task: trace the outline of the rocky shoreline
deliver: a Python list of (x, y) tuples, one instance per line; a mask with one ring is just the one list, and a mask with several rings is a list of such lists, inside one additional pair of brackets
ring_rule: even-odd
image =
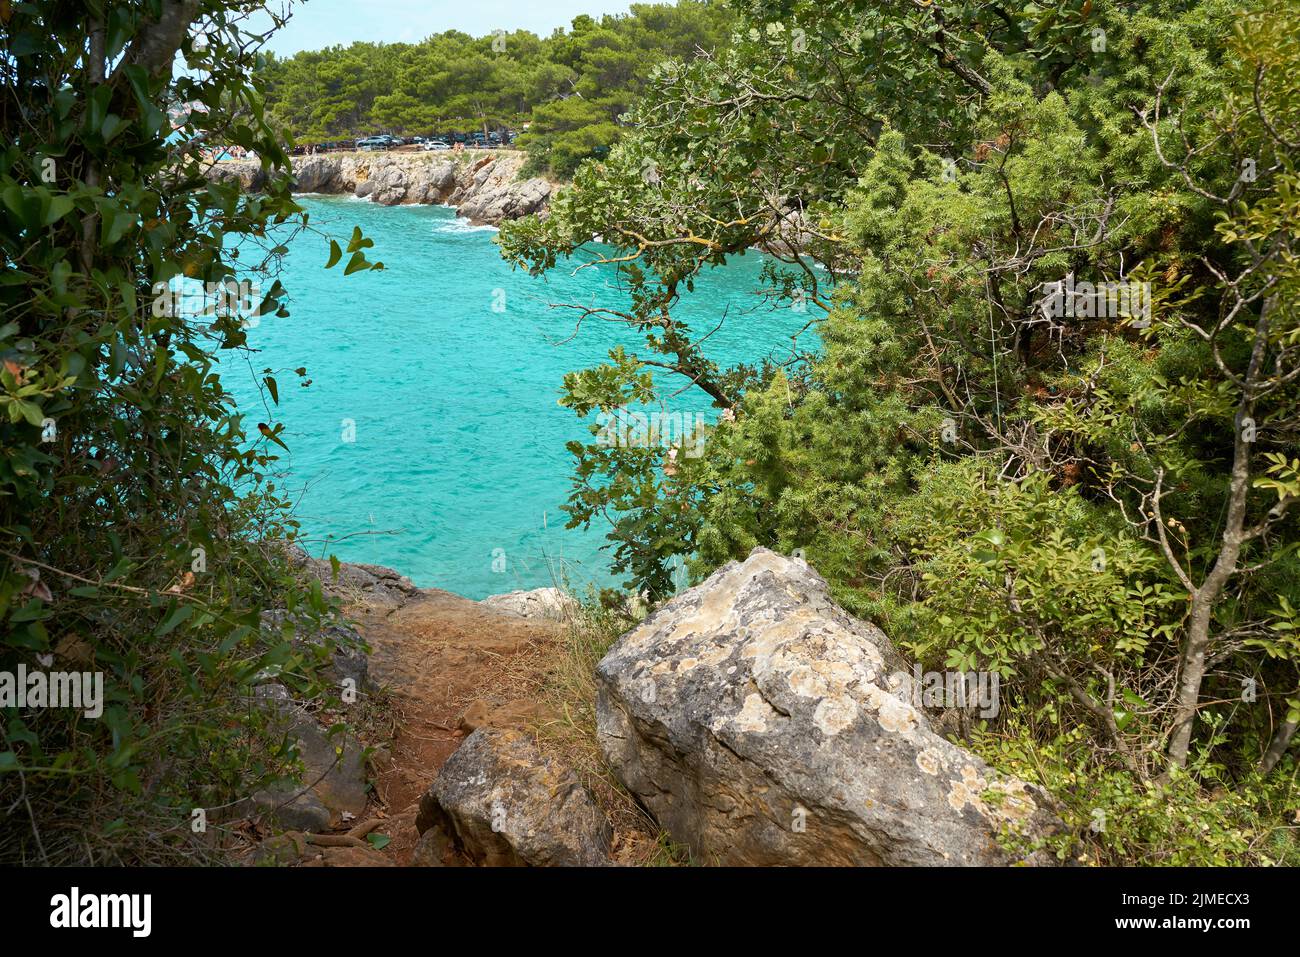
[[(294, 192), (357, 196), (385, 206), (408, 204), (443, 204), (455, 207), (458, 215), (477, 225), (493, 225), (532, 214), (545, 214), (557, 186), (543, 177), (522, 177), (526, 154), (515, 151), (472, 151), (455, 155), (432, 153), (334, 153), (293, 157)], [(258, 190), (266, 181), (266, 172), (256, 161), (228, 161), (212, 164), (206, 175), (216, 181), (237, 181), (247, 190)]]
[[(1058, 863), (1037, 847), (1060, 826), (1045, 792), (996, 772), (972, 752), (940, 734), (940, 715), (928, 713), (906, 661), (879, 627), (853, 618), (831, 600), (827, 584), (806, 562), (757, 547), (744, 562), (732, 562), (630, 626), (606, 651), (595, 672), (594, 728), (602, 761), (638, 807), (699, 865), (993, 866)], [(259, 845), (248, 862), (324, 866), (413, 864), (419, 866), (602, 866), (622, 863), (629, 841), (580, 773), (544, 743), (538, 729), (559, 719), (535, 693), (566, 627), (580, 627), (581, 608), (557, 589), (541, 589), (474, 601), (435, 589), (420, 589), (398, 572), (372, 565), (337, 565), (294, 552), (294, 562), (355, 616), (356, 626), (335, 625), (334, 677), (367, 694), (382, 686), (401, 704), (392, 741), (376, 742), (372, 795), (361, 743), (347, 736), (333, 743), (278, 682), (260, 686), (257, 697), (298, 739), (305, 766), (302, 782), (257, 795), (241, 813), (260, 813), (279, 833)], [(264, 614), (266, 627), (286, 628), (285, 612)], [(523, 685), (500, 684), (501, 673), (527, 674)], [(304, 648), (320, 638), (301, 636)]]

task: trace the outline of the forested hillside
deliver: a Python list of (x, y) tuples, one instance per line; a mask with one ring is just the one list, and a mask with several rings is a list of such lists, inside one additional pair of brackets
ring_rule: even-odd
[(532, 125), (520, 142), (532, 154), (535, 169), (566, 177), (584, 157), (602, 154), (620, 137), (619, 117), (629, 109), (655, 64), (668, 57), (692, 58), (698, 50), (712, 51), (727, 38), (731, 15), (717, 0), (687, 0), (679, 4), (634, 4), (629, 16), (577, 17), (570, 28), (543, 39), (525, 31), (502, 31), (478, 39), (461, 32), (445, 32), (415, 44), (352, 43), (272, 61), (264, 72), (271, 123), (303, 144), (382, 131), (405, 135)]

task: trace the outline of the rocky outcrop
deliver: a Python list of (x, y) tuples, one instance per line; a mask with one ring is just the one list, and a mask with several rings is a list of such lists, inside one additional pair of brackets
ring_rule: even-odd
[(514, 181), (494, 185), (482, 184), (462, 198), (457, 213), (475, 223), (494, 224), (519, 218), (544, 209), (554, 188), (543, 178), (534, 178), (522, 182)]
[(498, 611), (503, 611), (526, 618), (539, 618), (560, 621), (570, 620), (580, 609), (579, 602), (560, 589), (553, 586), (529, 590), (522, 590), (491, 596), (483, 600), (479, 603)]
[(333, 192), (334, 182), (339, 172), (339, 163), (328, 155), (307, 156), (292, 163), (296, 182), (295, 192)]
[(438, 203), (443, 201), (456, 186), (459, 168), (457, 164), (451, 161), (442, 161), (415, 168), (411, 184), (406, 193), (407, 201), (417, 203)]
[(802, 254), (811, 247), (818, 238), (817, 234), (813, 229), (806, 211), (801, 208), (782, 209), (773, 229), (761, 245), (763, 249), (781, 257), (790, 257)]
[[(316, 628), (306, 616), (289, 614), (284, 608), (261, 612), (260, 621), (264, 631), (289, 635), (294, 649), (316, 659), (324, 666), (321, 671), (322, 677), (342, 688), (347, 681), (349, 690), (361, 692), (369, 686), (368, 658), (363, 639), (355, 629), (339, 622), (326, 622)], [(323, 660), (328, 655), (328, 664)]]
[(362, 815), (367, 805), (367, 783), (364, 750), (358, 741), (348, 733), (328, 734), (291, 696), (283, 685), (272, 682), (257, 687), (254, 698), (258, 706), (272, 714), (273, 727), (294, 741), (304, 770), (299, 778), (253, 793), (249, 806), (240, 808), (240, 813), (258, 813), (266, 815), (280, 827), (305, 832), (320, 832)]
[(321, 583), (323, 591), (327, 596), (337, 598), (346, 605), (359, 606), (374, 610), (392, 610), (420, 594), (420, 590), (406, 577), (390, 568), (368, 564), (340, 563), (336, 572), (329, 560), (313, 558), (297, 546), (291, 546), (288, 553), (290, 563)]
[[(1001, 865), (1019, 862), (1002, 838), (1012, 832), (1031, 844), (1059, 826), (1040, 791), (1000, 775), (975, 755), (944, 738), (921, 705), (922, 682), (880, 629), (850, 616), (831, 600), (827, 585), (805, 562), (759, 548), (657, 610), (615, 643), (597, 667), (596, 731), (606, 762), (636, 800), (699, 865)], [(564, 633), (562, 618), (576, 610), (573, 599), (554, 589), (513, 592), (477, 602), (434, 589), (420, 589), (391, 569), (371, 565), (331, 564), (292, 550), (291, 560), (349, 606), (375, 650), (364, 664), (332, 653), (320, 661), (336, 680), (377, 681), (389, 688), (402, 723), (383, 760), (375, 759), (375, 790), (397, 815), (372, 817), (352, 830), (365, 831), (382, 819), (391, 839), (376, 846), (311, 835), (363, 818), (368, 792), (364, 754), (356, 740), (327, 735), (305, 707), (272, 680), (258, 687), (256, 701), (296, 741), (306, 769), (301, 779), (255, 795), (248, 805), (299, 836), (283, 848), (267, 843), (265, 862), (352, 866), (389, 860), (421, 866), (604, 866), (636, 849), (621, 826), (616, 842), (610, 820), (576, 774), (538, 747), (535, 730), (555, 718), (511, 683), (492, 685), (504, 662), (546, 661), (540, 651)], [(318, 623), (279, 611), (263, 614), (263, 628), (280, 630), (306, 653), (357, 644), (344, 623)], [(374, 188), (392, 188), (398, 177), (384, 177)], [(1024, 863), (1052, 863), (1040, 852)]]
[(915, 682), (880, 629), (849, 616), (829, 598), (827, 585), (806, 563), (759, 548), (743, 563), (729, 563), (698, 586), (673, 599), (618, 641), (598, 665), (597, 733), (607, 761), (632, 794), (699, 863), (733, 865), (982, 865), (1012, 863), (995, 838), (1004, 827), (1037, 835), (1053, 824), (1025, 783), (1000, 779), (981, 759), (933, 733), (926, 715), (912, 704)]
[(371, 201), (380, 205), (398, 205), (405, 196), (407, 187), (406, 176), (402, 169), (398, 167), (388, 167), (378, 171), (372, 181), (373, 187), (369, 194)]
[(421, 801), (416, 826), (425, 844), (437, 844), (441, 837), (425, 839), (428, 831), (437, 829), (472, 859), (489, 866), (600, 866), (608, 864), (613, 828), (572, 771), (540, 753), (529, 736), (519, 731), (481, 728), (469, 736), (443, 766)]
[[(675, 842), (689, 847), (695, 863), (731, 865), (1000, 865), (1018, 862), (1002, 837), (1011, 831), (1031, 842), (1059, 826), (1041, 794), (1022, 782), (1002, 777), (977, 756), (942, 737), (921, 705), (920, 683), (883, 631), (848, 615), (832, 601), (826, 584), (805, 562), (757, 548), (746, 561), (723, 566), (706, 581), (665, 604), (616, 642), (597, 667), (596, 734), (610, 769)], [(395, 571), (372, 565), (332, 565), (293, 551), (291, 558), (357, 613), (374, 651), (366, 673), (333, 656), (321, 662), (337, 676), (374, 677), (392, 690), (404, 724), (390, 748), (406, 762), (387, 770), (376, 760), (376, 789), (390, 806), (405, 809), (390, 822), (389, 858), (422, 866), (604, 866), (630, 846), (574, 772), (539, 748), (535, 728), (548, 722), (537, 702), (503, 686), (484, 696), (487, 671), (554, 641), (574, 601), (554, 588), (521, 591), (476, 602), (433, 589), (418, 589)], [(363, 754), (355, 741), (327, 735), (281, 685), (263, 684), (257, 699), (296, 740), (306, 769), (301, 781), (256, 795), (252, 804), (283, 827), (306, 833), (338, 828), (363, 816), (368, 795)], [(263, 616), (263, 627), (278, 629), (304, 651), (325, 648), (310, 621), (274, 611)], [(354, 845), (346, 854), (313, 851), (312, 861), (325, 866), (361, 864), (380, 852)], [(348, 625), (326, 623), (335, 644), (349, 646)], [(328, 839), (305, 837), (313, 848)], [(1034, 854), (1025, 863), (1051, 863)]]
[[(332, 153), (292, 158), (294, 192), (356, 195), (382, 205), (443, 203), (458, 207), (458, 214), (479, 225), (490, 225), (536, 213), (545, 214), (555, 186), (543, 178), (519, 179), (527, 156), (515, 151), (439, 154), (395, 152), (387, 153)], [(251, 160), (213, 163), (206, 175), (218, 181), (238, 181), (247, 189), (259, 189), (266, 181), (260, 164)]]
[(214, 163), (206, 172), (207, 178), (219, 182), (236, 182), (245, 190), (252, 191), (260, 189), (266, 183), (266, 174), (259, 162), (246, 160)]

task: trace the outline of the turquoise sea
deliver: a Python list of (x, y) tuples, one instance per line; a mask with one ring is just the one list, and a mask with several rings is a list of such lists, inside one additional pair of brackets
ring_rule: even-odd
[[(564, 530), (571, 459), (564, 443), (588, 438), (587, 423), (557, 404), (563, 373), (600, 362), (616, 343), (637, 349), (638, 338), (621, 325), (588, 318), (575, 336), (576, 312), (550, 305), (568, 302), (619, 307), (627, 302), (609, 268), (559, 269), (542, 281), (501, 261), (492, 229), (471, 227), (449, 208), (429, 206), (380, 207), (350, 198), (302, 197), (313, 224), (344, 243), (356, 224), (376, 245), (366, 254), (387, 268), (344, 277), (341, 264), (326, 272), (327, 242), (307, 233), (292, 241), (281, 280), (290, 292), (290, 318), (263, 317), (248, 333), (253, 356), (224, 362), (222, 374), (254, 434), (257, 421), (285, 422), (282, 487), (291, 491), (310, 552), (394, 567), (422, 586), (443, 588), (472, 598), (563, 581), (580, 592), (589, 584), (612, 585), (603, 528)], [(708, 340), (711, 357), (723, 364), (789, 356), (790, 337), (809, 317), (759, 298), (761, 257), (753, 253), (706, 276), (679, 311), (698, 332), (722, 324)], [(717, 416), (703, 392), (692, 389), (671, 400), (666, 410)], [(256, 385), (265, 366), (275, 370), (280, 401), (277, 409)], [(310, 385), (303, 388), (293, 370), (305, 366)]]

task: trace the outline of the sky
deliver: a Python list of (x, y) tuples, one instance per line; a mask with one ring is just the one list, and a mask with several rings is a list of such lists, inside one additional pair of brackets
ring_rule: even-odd
[[(630, 0), (309, 0), (305, 3), (294, 1), (290, 23), (271, 38), (268, 47), (280, 56), (356, 41), (387, 42), (416, 42), (431, 34), (456, 29), (478, 37), (499, 30), (525, 29), (545, 37), (556, 27), (568, 27), (575, 15), (585, 14), (628, 13)], [(285, 0), (268, 0), (268, 8), (282, 10)]]

